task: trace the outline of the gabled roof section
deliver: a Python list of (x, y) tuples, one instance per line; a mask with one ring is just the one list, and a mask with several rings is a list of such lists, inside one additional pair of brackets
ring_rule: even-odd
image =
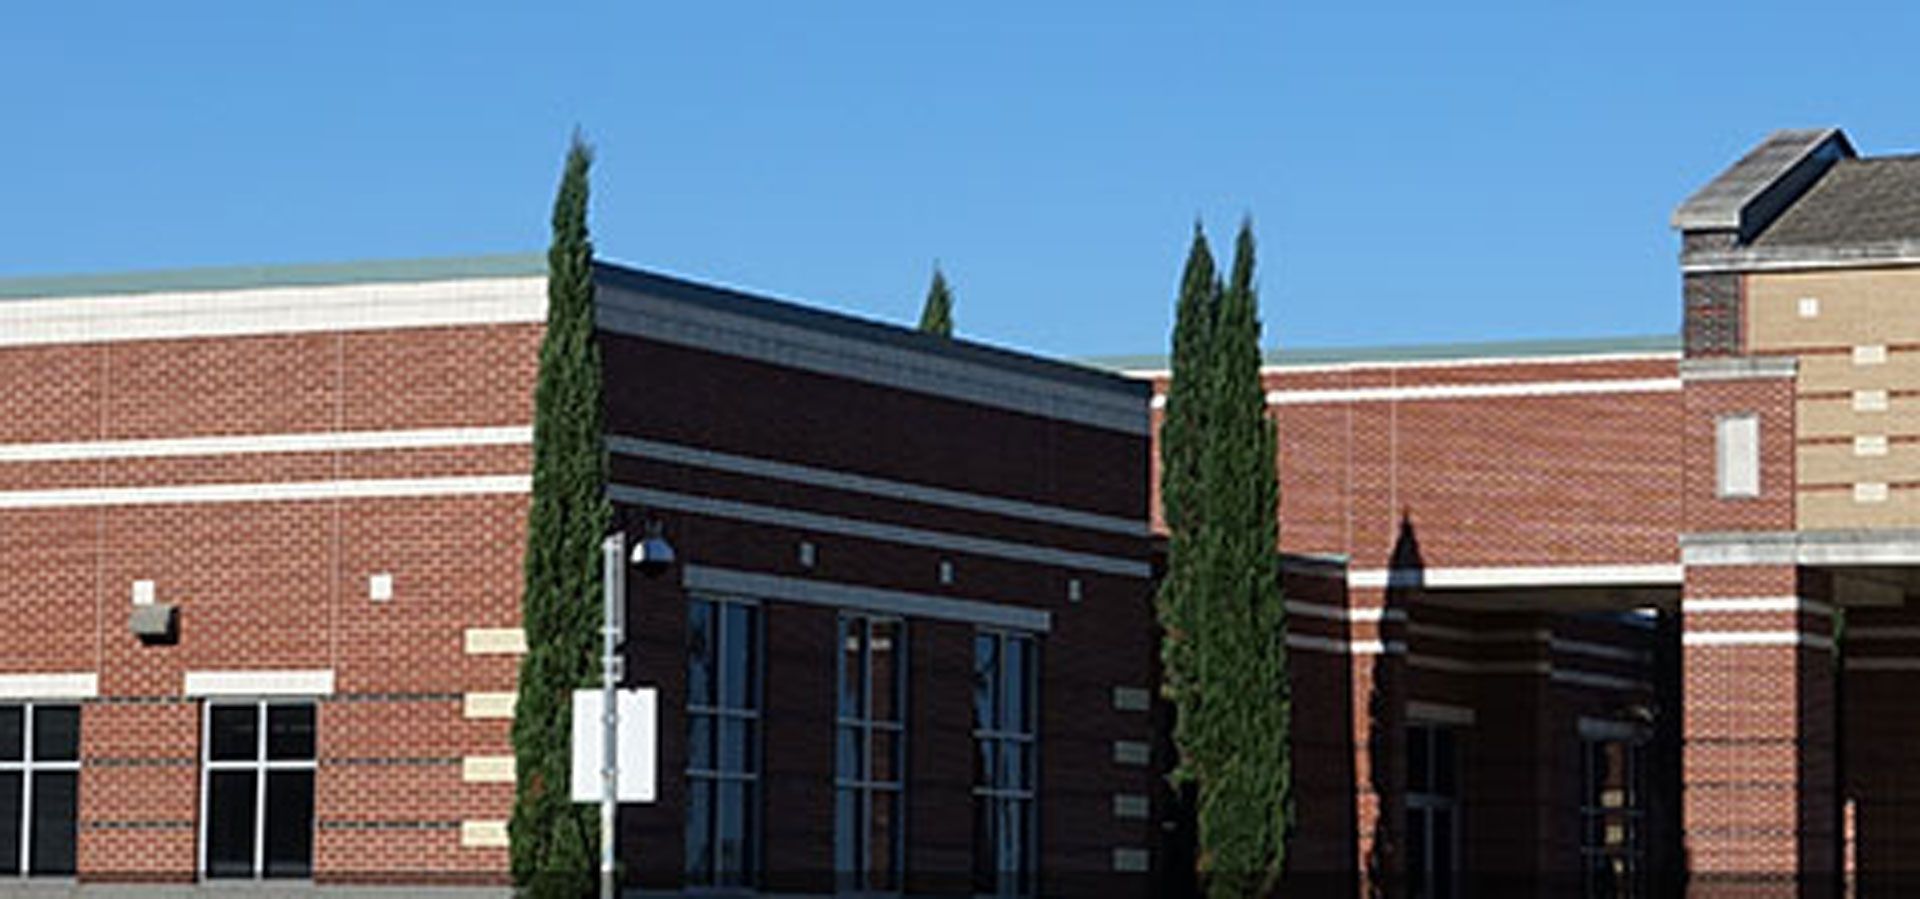
[(1763, 229), (1834, 163), (1857, 155), (1845, 134), (1838, 128), (1778, 130), (1677, 207), (1672, 217), (1672, 227), (1682, 231), (1736, 231), (1743, 242)]
[(544, 277), (547, 271), (545, 253), (516, 253), (473, 256), (372, 260), (328, 263), (213, 267), (115, 273), (0, 278), (0, 299), (44, 299), (160, 293), (203, 292), (284, 287), (525, 277)]
[(1920, 240), (1920, 154), (1840, 160), (1750, 243), (1757, 247), (1852, 247)]

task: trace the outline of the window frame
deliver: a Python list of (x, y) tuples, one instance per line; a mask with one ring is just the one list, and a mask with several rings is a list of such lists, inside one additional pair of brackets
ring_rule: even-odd
[[(902, 616), (843, 609), (836, 617), (834, 721), (836, 829), (835, 864), (836, 888), (843, 894), (893, 895), (904, 891), (907, 823), (906, 815), (910, 657), (907, 622)], [(875, 793), (891, 793), (895, 808), (891, 844), (893, 887), (876, 888), (867, 885), (873, 872), (871, 850), (873, 831), (872, 801)], [(872, 642), (877, 625), (893, 625), (894, 718), (890, 720), (874, 718), (874, 674)], [(842, 871), (839, 866), (840, 834), (836, 808), (842, 792), (851, 792), (860, 809), (855, 838), (855, 868)], [(848, 625), (856, 623), (859, 629), (860, 710), (852, 717), (841, 714), (840, 701), (846, 690)], [(876, 732), (892, 733), (896, 758), (891, 781), (873, 780), (873, 737)], [(861, 748), (858, 762), (859, 774), (850, 778), (842, 771), (839, 743), (842, 730), (854, 730)]]
[(1762, 493), (1761, 428), (1759, 414), (1751, 412), (1721, 414), (1715, 418), (1715, 473), (1716, 497), (1720, 499), (1758, 499)]
[[(992, 847), (991, 866), (996, 879), (994, 895), (1030, 896), (1038, 894), (1040, 840), (1039, 835), (1041, 684), (1042, 642), (1038, 633), (1016, 629), (976, 627), (972, 644), (976, 658), (981, 638), (995, 640), (994, 694), (994, 727), (980, 727), (977, 701), (972, 704), (971, 749), (979, 759), (983, 742), (993, 744), (995, 761), (987, 784), (973, 783), (970, 791), (976, 817), (983, 802), (997, 817), (1002, 807), (1010, 804), (1024, 810), (1025, 844), (1023, 850), (1024, 870), (1007, 871), (1005, 858), (1000, 857), (998, 839)], [(1006, 672), (1007, 647), (1021, 643), (1031, 647), (1024, 676), (1027, 689), (1027, 731), (1008, 730), (1001, 726), (1012, 683)], [(1028, 751), (1027, 787), (1007, 786), (1000, 782), (1005, 766), (999, 761), (1007, 746), (1024, 746)]]
[[(307, 877), (271, 877), (267, 875), (266, 845), (267, 789), (270, 774), (277, 771), (306, 771), (314, 774), (314, 794), (317, 798), (320, 721), (318, 697), (306, 696), (207, 697), (200, 703), (201, 719), (200, 727), (199, 820), (197, 824), (197, 879), (201, 881), (248, 881), (311, 882), (314, 864), (310, 845)], [(210, 876), (208, 866), (211, 787), (215, 771), (248, 771), (254, 774), (255, 803), (253, 825), (252, 873), (250, 877)], [(268, 749), (269, 734), (268, 709), (275, 707), (307, 706), (314, 710), (314, 750), (312, 759), (270, 759)], [(213, 760), (212, 725), (215, 707), (251, 707), (256, 715), (255, 754), (250, 760)], [(308, 827), (317, 834), (317, 803)]]
[[(29, 879), (46, 882), (77, 879), (77, 865), (79, 805), (78, 801), (83, 753), (84, 717), (83, 703), (74, 701), (17, 699), (0, 702), (0, 707), (18, 707), (22, 712), (21, 758), (17, 760), (0, 760), (0, 772), (15, 772), (21, 775), (21, 794), (18, 826), (19, 853), (17, 872), (0, 876), (0, 882)], [(75, 797), (74, 835), (76, 854), (75, 871), (36, 875), (32, 866), (35, 774), (44, 773), (72, 773), (75, 778)], [(74, 759), (69, 760), (41, 760), (36, 757), (34, 741), (39, 710), (51, 707), (72, 708), (76, 715)]]
[[(1443, 887), (1447, 896), (1461, 896), (1461, 857), (1464, 840), (1462, 814), (1462, 782), (1466, 767), (1462, 749), (1464, 728), (1441, 722), (1415, 719), (1407, 722), (1405, 727), (1407, 750), (1408, 777), (1405, 795), (1405, 809), (1409, 818), (1417, 814), (1425, 817), (1423, 857), (1428, 859), (1429, 870), (1418, 873), (1424, 882), (1432, 871), (1436, 848), (1447, 853), (1449, 882)], [(1451, 777), (1452, 791), (1443, 793), (1438, 787), (1439, 774), (1442, 769), (1438, 747), (1442, 734), (1450, 743)], [(1424, 741), (1425, 770), (1420, 773), (1426, 785), (1424, 789), (1415, 790), (1416, 777), (1412, 768), (1414, 756), (1413, 745), (1415, 738)], [(1443, 814), (1448, 818), (1448, 837), (1446, 847), (1435, 846), (1433, 820)], [(1427, 883), (1428, 896), (1437, 888), (1431, 883)], [(1410, 886), (1415, 872), (1409, 871)]]
[[(713, 666), (709, 690), (713, 703), (695, 705), (689, 689), (684, 691), (684, 724), (690, 728), (697, 716), (711, 720), (714, 768), (696, 768), (688, 751), (684, 772), (687, 789), (685, 816), (693, 807), (694, 784), (711, 784), (717, 797), (709, 808), (709, 881), (693, 882), (687, 820), (682, 822), (682, 890), (703, 893), (736, 893), (757, 891), (764, 864), (764, 718), (766, 605), (757, 598), (722, 593), (696, 592), (687, 596), (689, 614), (696, 603), (705, 603), (713, 607)], [(745, 803), (754, 810), (750, 826), (743, 833), (752, 863), (739, 872), (740, 883), (725, 883), (722, 875), (717, 794), (719, 786), (728, 783), (745, 784), (749, 794)], [(748, 653), (753, 682), (749, 687), (751, 709), (726, 706), (725, 656), (729, 644), (723, 613), (728, 604), (750, 609), (751, 619)], [(751, 771), (729, 771), (720, 766), (722, 721), (750, 721), (752, 728), (751, 744), (745, 749)], [(690, 636), (692, 621), (690, 613), (687, 628)], [(691, 652), (684, 661), (691, 667)]]

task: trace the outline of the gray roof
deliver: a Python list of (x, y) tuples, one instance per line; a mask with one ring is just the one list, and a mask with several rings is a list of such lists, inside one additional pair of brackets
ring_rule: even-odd
[(1744, 239), (1761, 228), (1812, 179), (1817, 177), (1835, 160), (1854, 156), (1853, 148), (1843, 132), (1836, 128), (1777, 130), (1676, 208), (1671, 225), (1679, 230), (1738, 230)]
[(232, 290), (269, 287), (312, 286), (388, 282), (414, 282), (511, 277), (543, 277), (546, 273), (545, 253), (514, 253), (476, 256), (373, 260), (303, 264), (251, 265), (99, 274), (32, 276), (0, 278), (0, 299), (32, 299), (172, 292)]
[(1920, 154), (1840, 160), (1750, 243), (1755, 246), (1852, 246), (1920, 239)]
[[(1472, 361), (1479, 359), (1512, 358), (1558, 358), (1628, 354), (1678, 353), (1682, 345), (1677, 335), (1491, 341), (1337, 348), (1273, 349), (1263, 354), (1264, 365), (1278, 367), (1342, 364)], [(1090, 364), (1119, 371), (1159, 371), (1168, 368), (1168, 357), (1160, 354), (1093, 358), (1086, 361)]]
[[(206, 292), (257, 288), (438, 281), (480, 278), (543, 277), (548, 273), (545, 252), (472, 256), (214, 267), (100, 274), (0, 277), (0, 299), (52, 299), (169, 292)], [(1144, 397), (1151, 387), (1095, 366), (1056, 360), (961, 339), (932, 336), (911, 328), (830, 312), (790, 302), (598, 260), (594, 261), (597, 276), (668, 297), (748, 315), (1016, 371), (1056, 381)]]

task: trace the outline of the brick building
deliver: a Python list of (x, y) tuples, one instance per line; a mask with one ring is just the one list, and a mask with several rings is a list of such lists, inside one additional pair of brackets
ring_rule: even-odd
[[(1859, 157), (1838, 130), (1777, 132), (1679, 206), (1684, 333), (1657, 338), (1274, 354), (1264, 375), (1280, 438), (1280, 568), (1289, 607), (1298, 819), (1289, 884), (1304, 894), (1628, 896), (1726, 887), (1740, 895), (1898, 894), (1918, 886), (1920, 782), (1906, 762), (1920, 736), (1901, 714), (1920, 629), (1907, 601), (1920, 553), (1920, 160)], [(0, 638), (0, 872), (138, 881), (284, 876), (324, 882), (495, 883), (504, 875), (532, 387), (545, 303), (542, 259), (507, 258), (0, 281), (0, 605), (23, 623)], [(632, 885), (650, 889), (1146, 895), (1189, 860), (1158, 776), (1168, 758), (1153, 697), (1151, 399), (1167, 375), (1153, 359), (1113, 363), (1135, 381), (611, 265), (597, 268), (613, 497), (630, 528), (660, 525), (681, 559), (665, 577), (630, 581), (627, 678), (660, 690), (659, 801), (622, 808), (621, 849)]]
[[(290, 878), (326, 883), (497, 884), (504, 880), (514, 769), (509, 733), (523, 637), (518, 610), (530, 468), (532, 394), (545, 311), (545, 259), (535, 256), (0, 281), (0, 605), (18, 625), (0, 636), (0, 875), (136, 882)], [(636, 579), (629, 596), (628, 679), (660, 689), (659, 802), (622, 810), (622, 851), (635, 886), (1146, 892), (1152, 792), (1148, 386), (1116, 376), (604, 264), (597, 268), (613, 494), (625, 519), (661, 526), (682, 560), (663, 580)]]
[[(1920, 623), (1908, 600), (1920, 579), (1920, 157), (1861, 158), (1837, 129), (1774, 133), (1677, 208), (1685, 331), (1683, 337), (1274, 354), (1264, 374), (1280, 436), (1281, 532), (1294, 688), (1299, 823), (1290, 875), (1300, 889), (1350, 894), (1366, 882), (1402, 895), (1633, 895), (1726, 890), (1739, 895), (1836, 895), (1848, 881), (1869, 896), (1920, 890), (1920, 778), (1911, 760), (1919, 734), (1899, 700), (1919, 669)], [(1112, 363), (1164, 388), (1165, 372), (1151, 359)]]

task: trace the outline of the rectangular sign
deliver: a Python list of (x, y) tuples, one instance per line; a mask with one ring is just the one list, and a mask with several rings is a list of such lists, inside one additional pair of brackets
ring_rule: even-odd
[[(618, 801), (633, 803), (655, 802), (656, 788), (657, 722), (656, 690), (652, 687), (618, 690), (617, 710), (618, 714)], [(601, 762), (603, 751), (603, 735), (601, 715), (603, 692), (598, 688), (573, 691), (572, 707), (571, 797), (574, 802), (596, 803), (602, 800)]]

